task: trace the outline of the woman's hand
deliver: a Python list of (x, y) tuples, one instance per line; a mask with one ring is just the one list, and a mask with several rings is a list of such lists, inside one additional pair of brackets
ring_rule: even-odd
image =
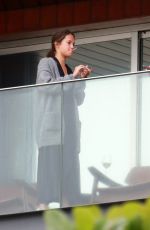
[(92, 69), (87, 66), (89, 65), (83, 66), (85, 67), (81, 70), (80, 74), (81, 78), (85, 78), (91, 73)]
[(86, 65), (87, 66), (83, 65), (78, 65), (80, 66), (76, 66), (73, 73), (73, 77), (76, 78), (79, 76), (82, 78), (86, 78), (91, 72), (91, 68), (90, 68)]

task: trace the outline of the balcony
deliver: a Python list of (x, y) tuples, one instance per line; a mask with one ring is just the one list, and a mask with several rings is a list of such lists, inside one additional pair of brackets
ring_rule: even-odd
[(36, 211), (40, 202), (46, 202), (49, 208), (60, 207), (72, 207), (78, 205), (124, 201), (134, 199), (142, 199), (150, 196), (150, 146), (149, 142), (150, 132), (150, 71), (143, 71), (136, 73), (111, 75), (102, 77), (93, 77), (85, 80), (81, 80), (17, 87), (0, 90), (0, 127), (0, 215)]

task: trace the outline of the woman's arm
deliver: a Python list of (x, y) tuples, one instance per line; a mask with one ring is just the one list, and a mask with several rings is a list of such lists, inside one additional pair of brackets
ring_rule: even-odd
[(55, 61), (52, 60), (54, 59), (46, 58), (42, 58), (39, 63), (38, 65), (37, 78), (36, 83), (44, 83), (55, 82), (59, 81), (70, 80), (74, 79), (73, 74), (68, 75), (64, 77), (60, 77), (58, 72), (57, 77), (56, 74), (56, 69), (57, 67)]
[[(37, 76), (36, 82), (37, 84), (41, 84), (53, 82), (57, 82), (55, 75), (55, 65), (53, 65), (52, 61), (49, 61), (49, 58), (42, 58), (39, 63), (38, 65)], [(49, 85), (45, 84), (47, 85), (38, 86), (38, 91), (45, 94), (56, 94), (60, 93), (61, 89), (61, 84), (52, 84), (54, 85), (47, 84)]]

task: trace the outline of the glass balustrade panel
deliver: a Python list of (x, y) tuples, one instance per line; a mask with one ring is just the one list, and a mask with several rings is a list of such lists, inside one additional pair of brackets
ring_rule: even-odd
[[(103, 189), (109, 187), (106, 182), (108, 177), (118, 185), (123, 186), (127, 184), (125, 180), (128, 173), (135, 163), (136, 151), (136, 122), (137, 76), (130, 75), (120, 77), (97, 79), (63, 84), (63, 115), (64, 119), (63, 128), (63, 177), (62, 182), (63, 186), (62, 195), (62, 202), (63, 206), (90, 203), (92, 202), (91, 196), (93, 187), (94, 178), (90, 170), (91, 167), (97, 170), (104, 176), (103, 180), (99, 182), (98, 186)], [(100, 202), (102, 202), (100, 197)]]
[(0, 127), (1, 125), (0, 134), (0, 214), (5, 214), (27, 212), (48, 208), (48, 205), (52, 202), (52, 206), (60, 206), (60, 192), (61, 180), (60, 176), (61, 166), (61, 110), (62, 112), (61, 103), (61, 84), (53, 84), (55, 85), (32, 87), (0, 91)]
[(64, 207), (70, 207), (78, 205), (113, 202), (133, 199), (137, 199), (149, 197), (150, 180), (148, 176), (149, 164), (149, 119), (149, 72), (145, 73), (139, 73), (122, 76), (108, 77), (59, 83), (47, 85), (0, 90), (0, 123), (1, 127), (0, 132), (0, 215), (34, 211), (42, 209)]

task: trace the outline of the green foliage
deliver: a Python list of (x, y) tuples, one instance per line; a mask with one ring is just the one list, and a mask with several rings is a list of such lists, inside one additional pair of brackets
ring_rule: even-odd
[(62, 212), (63, 211), (51, 210), (52, 211), (48, 210), (50, 211), (45, 211), (44, 215), (44, 219), (46, 223), (47, 230), (74, 230), (74, 225), (69, 217)]
[(102, 210), (99, 206), (89, 206), (77, 207), (73, 208), (70, 216), (64, 213), (60, 210), (50, 210), (45, 212), (44, 215), (45, 223), (46, 221), (47, 230), (150, 230), (150, 200), (146, 200), (144, 204), (137, 201), (131, 202), (126, 202), (122, 204), (113, 205), (104, 212)]
[(128, 221), (126, 226), (125, 230), (142, 230), (143, 229), (142, 222), (142, 218), (138, 215), (136, 216), (135, 216)]
[(85, 207), (77, 207), (73, 209), (73, 216), (75, 223), (75, 229), (78, 230), (82, 230), (84, 229), (89, 230), (93, 230), (93, 227), (96, 223), (101, 217), (101, 212), (99, 208), (95, 206), (89, 206), (88, 209), (85, 205)]

